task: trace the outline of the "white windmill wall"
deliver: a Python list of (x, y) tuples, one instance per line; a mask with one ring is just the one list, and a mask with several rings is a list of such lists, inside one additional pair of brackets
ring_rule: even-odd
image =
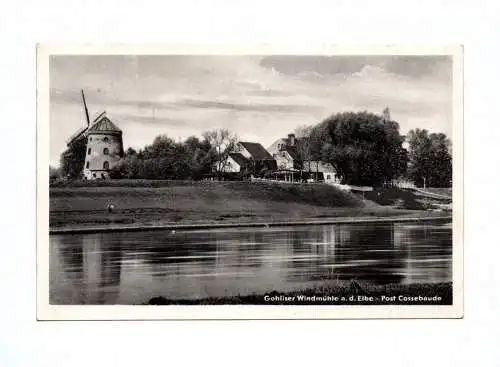
[(119, 162), (123, 151), (122, 132), (93, 132), (88, 134), (87, 141), (87, 146), (85, 163), (83, 173), (85, 179), (91, 180), (96, 179), (109, 178), (109, 173), (114, 166)]

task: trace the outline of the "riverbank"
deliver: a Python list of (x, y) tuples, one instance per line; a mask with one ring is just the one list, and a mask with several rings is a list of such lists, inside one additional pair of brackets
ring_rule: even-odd
[(265, 222), (241, 222), (219, 223), (191, 224), (140, 225), (103, 226), (99, 227), (75, 227), (53, 228), (49, 230), (49, 234), (75, 234), (112, 232), (134, 232), (146, 230), (198, 230), (209, 229), (232, 228), (263, 228), (292, 226), (311, 225), (350, 224), (375, 223), (435, 222), (450, 222), (453, 217), (440, 214), (439, 215), (420, 217), (416, 216), (412, 217), (404, 217), (406, 216), (377, 218), (371, 217), (352, 217), (330, 218), (322, 220), (285, 221)]
[(332, 284), (317, 288), (311, 288), (298, 291), (282, 293), (276, 291), (264, 294), (217, 298), (208, 298), (189, 300), (168, 299), (160, 296), (152, 298), (144, 304), (149, 305), (223, 305), (230, 304), (263, 305), (453, 305), (453, 289), (452, 282), (424, 284), (394, 284), (384, 285), (360, 284), (355, 281), (343, 284)]
[[(421, 210), (414, 210), (408, 205), (391, 205), (390, 201), (381, 205), (356, 195), (325, 184), (300, 185), (242, 181), (238, 182), (148, 181), (120, 180), (121, 181), (73, 182), (62, 185), (57, 185), (50, 188), (50, 214), (49, 221), (51, 233), (97, 232), (122, 230), (131, 231), (146, 229), (191, 229), (218, 228), (240, 226), (266, 226), (312, 224), (330, 224), (346, 222), (391, 221), (412, 221), (438, 219), (451, 220), (450, 213)], [(111, 203), (115, 208), (112, 212), (108, 212), (107, 207)]]

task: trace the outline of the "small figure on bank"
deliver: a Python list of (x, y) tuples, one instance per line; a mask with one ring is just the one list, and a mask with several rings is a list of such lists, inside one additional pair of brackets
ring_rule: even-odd
[(110, 202), (107, 206), (108, 213), (112, 213), (114, 211), (115, 207), (115, 205), (111, 203)]

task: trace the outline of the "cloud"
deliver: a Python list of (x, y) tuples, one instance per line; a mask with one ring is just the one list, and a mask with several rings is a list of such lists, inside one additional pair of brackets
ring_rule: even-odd
[(442, 75), (444, 72), (448, 78), (451, 71), (451, 57), (445, 55), (441, 56), (409, 56), (399, 55), (391, 56), (379, 55), (375, 56), (353, 55), (323, 56), (311, 56), (272, 56), (266, 57), (261, 60), (261, 64), (266, 67), (271, 67), (286, 75), (302, 75), (329, 76), (339, 74), (343, 74), (347, 75), (357, 73), (367, 66), (378, 67), (390, 73), (415, 78), (424, 78), (430, 76)]
[(183, 127), (191, 125), (189, 120), (176, 119), (172, 118), (152, 116), (132, 114), (114, 114), (113, 117), (123, 125), (126, 124), (153, 124), (170, 126), (179, 127)]
[(384, 69), (380, 67), (368, 64), (364, 66), (363, 67), (360, 71), (352, 73), (352, 76), (356, 77), (365, 78), (378, 78), (385, 77), (389, 78), (390, 74)]
[(182, 105), (195, 108), (201, 108), (230, 110), (241, 111), (253, 111), (274, 112), (278, 113), (299, 112), (304, 112), (311, 111), (314, 107), (306, 105), (280, 104), (274, 104), (270, 103), (266, 104), (258, 103), (231, 103), (215, 101), (193, 100), (184, 100), (178, 103), (179, 106)]

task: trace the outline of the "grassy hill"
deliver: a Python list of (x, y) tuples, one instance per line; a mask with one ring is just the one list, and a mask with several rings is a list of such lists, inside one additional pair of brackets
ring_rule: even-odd
[[(416, 212), (378, 205), (370, 201), (364, 201), (360, 196), (346, 192), (325, 184), (302, 185), (281, 183), (240, 181), (236, 182), (216, 182), (125, 180), (118, 181), (71, 182), (52, 185), (50, 189), (50, 227), (68, 227), (138, 225), (195, 224), (288, 221), (296, 221), (343, 217), (378, 216), (414, 216)], [(107, 207), (111, 202), (116, 208), (112, 213), (108, 213)]]
[[(163, 181), (141, 180), (119, 180), (115, 181), (81, 181), (53, 184), (50, 188), (50, 228), (68, 228), (111, 225), (115, 226), (138, 225), (204, 224), (221, 223), (226, 224), (256, 222), (264, 223), (280, 221), (301, 221), (336, 218), (372, 216), (378, 217), (391, 216), (428, 216), (430, 212), (410, 210), (415, 208), (387, 206), (388, 203), (379, 203), (325, 184), (302, 185), (266, 182), (230, 181), (223, 182), (211, 181)], [(107, 207), (111, 202), (116, 207), (112, 213), (108, 213)]]

